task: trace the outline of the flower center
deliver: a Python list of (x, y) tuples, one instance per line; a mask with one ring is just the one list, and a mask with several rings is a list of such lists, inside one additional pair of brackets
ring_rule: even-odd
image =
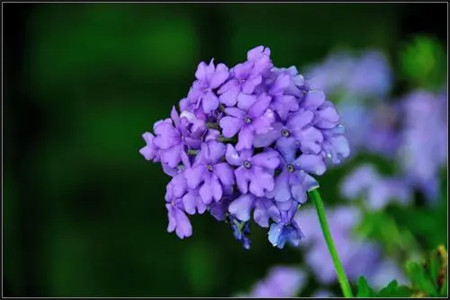
[(295, 167), (291, 164), (289, 164), (286, 166), (286, 170), (291, 173), (295, 171)]
[(213, 170), (213, 166), (210, 164), (208, 164), (207, 167), (208, 171), (212, 172)]
[(250, 169), (251, 167), (252, 166), (250, 161), (246, 160), (245, 160), (243, 164), (245, 168)]
[(244, 122), (248, 124), (251, 123), (251, 119), (249, 117), (245, 117)]
[(281, 131), (281, 135), (284, 137), (289, 137), (290, 136), (290, 132), (286, 129), (282, 129)]

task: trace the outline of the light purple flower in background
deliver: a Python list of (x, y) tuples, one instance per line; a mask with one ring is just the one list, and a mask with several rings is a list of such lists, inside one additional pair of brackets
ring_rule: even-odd
[(252, 148), (253, 140), (255, 134), (263, 134), (269, 130), (275, 118), (273, 112), (269, 109), (268, 109), (271, 99), (266, 93), (261, 93), (252, 105), (246, 111), (235, 107), (225, 109), (227, 116), (225, 116), (220, 120), (219, 124), (222, 129), (223, 134), (226, 138), (230, 138), (239, 133), (236, 148), (239, 150)]
[(274, 171), (280, 162), (279, 156), (277, 152), (272, 150), (253, 155), (253, 150), (243, 150), (238, 153), (232, 145), (228, 143), (226, 153), (226, 159), (229, 164), (237, 167), (234, 172), (238, 189), (243, 194), (249, 192), (259, 197), (263, 197), (267, 191), (273, 190), (274, 182), (273, 175)]
[(234, 185), (234, 178), (233, 171), (227, 163), (220, 161), (224, 158), (226, 149), (224, 144), (214, 141), (210, 141), (202, 144), (201, 151), (197, 156), (192, 166), (185, 170), (184, 174), (189, 188), (194, 189), (200, 186), (199, 190), (200, 196), (205, 204), (209, 204), (213, 200), (218, 201), (222, 198), (223, 192), (222, 185)]
[(341, 116), (341, 120), (346, 132), (349, 142), (351, 148), (351, 152), (355, 154), (361, 151), (365, 151), (370, 153), (379, 154), (388, 158), (393, 158), (399, 146), (399, 135), (395, 127), (399, 117), (396, 107), (382, 103), (377, 104), (375, 107), (368, 107), (361, 103), (342, 103), (339, 107), (339, 111)]
[(346, 97), (350, 97), (354, 99), (369, 97), (377, 99), (386, 95), (390, 92), (392, 83), (392, 72), (387, 60), (382, 52), (375, 50), (367, 50), (360, 54), (353, 54), (346, 52), (336, 52), (329, 55), (323, 62), (310, 67), (306, 72), (308, 75), (308, 82), (312, 88), (322, 90), (330, 94), (335, 94), (344, 93)]
[(315, 292), (311, 295), (311, 297), (316, 298), (323, 298), (336, 297), (333, 293), (327, 290), (319, 290)]
[(383, 177), (376, 171), (372, 165), (368, 164), (364, 164), (354, 170), (344, 178), (341, 187), (341, 194), (348, 199), (352, 199), (363, 198), (368, 207), (375, 210), (381, 209), (390, 203), (395, 202), (406, 204), (410, 202), (412, 198), (412, 191), (406, 180), (400, 177)]
[(439, 175), (440, 169), (446, 165), (447, 159), (447, 138), (448, 132), (447, 115), (447, 93), (436, 95), (426, 91), (419, 90), (409, 94), (403, 99), (402, 108), (405, 118), (401, 133), (401, 147), (398, 157), (401, 163), (402, 170), (409, 181), (419, 189), (423, 191), (430, 200), (436, 199), (439, 187)]
[[(327, 209), (326, 213), (331, 233), (340, 258), (347, 275), (351, 282), (356, 282), (360, 275), (364, 276), (377, 288), (382, 288), (378, 284), (382, 283), (386, 277), (382, 280), (380, 279), (387, 268), (384, 262), (387, 259), (382, 256), (381, 248), (375, 243), (362, 239), (354, 234), (354, 229), (362, 218), (361, 213), (356, 207), (348, 206), (342, 206), (332, 209)], [(304, 231), (305, 237), (301, 247), (306, 253), (306, 263), (311, 266), (316, 278), (323, 284), (331, 284), (337, 281), (335, 269), (326, 245), (324, 242), (317, 215), (313, 208), (299, 209), (299, 211), (294, 218)], [(396, 279), (401, 283), (404, 276), (398, 265), (390, 264), (390, 275), (397, 274), (394, 278), (388, 280)]]
[(214, 66), (213, 58), (208, 65), (204, 62), (200, 63), (195, 74), (196, 80), (193, 84), (188, 94), (188, 99), (190, 103), (195, 104), (195, 108), (197, 109), (201, 106), (202, 110), (205, 114), (209, 114), (212, 111), (218, 108), (219, 100), (214, 90), (216, 89), (228, 79), (229, 75), (228, 68), (224, 64), (220, 63), (216, 66)]
[(275, 266), (270, 269), (268, 275), (264, 279), (257, 283), (255, 285), (250, 293), (247, 297), (257, 297), (266, 298), (271, 297), (275, 298), (288, 297), (295, 297), (301, 290), (306, 283), (306, 274), (302, 271), (297, 268), (293, 267), (283, 266)]
[(347, 87), (356, 94), (361, 95), (368, 95), (381, 97), (385, 95), (391, 90), (392, 82), (392, 72), (386, 57), (383, 53), (375, 50), (371, 50), (364, 53), (356, 62), (353, 68), (350, 78), (349, 77)]

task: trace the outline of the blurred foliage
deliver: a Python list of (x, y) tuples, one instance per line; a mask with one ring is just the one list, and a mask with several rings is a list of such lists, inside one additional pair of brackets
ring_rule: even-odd
[(405, 286), (399, 286), (396, 280), (392, 280), (387, 286), (383, 288), (378, 292), (376, 292), (372, 289), (364, 276), (362, 276), (358, 279), (357, 292), (356, 297), (360, 298), (375, 297), (382, 297), (380, 298), (389, 297), (407, 297), (411, 295), (411, 292), (409, 288)]
[(410, 81), (410, 88), (416, 88), (420, 87), (428, 89), (439, 89), (446, 82), (447, 62), (446, 53), (441, 42), (437, 39), (430, 36), (418, 35), (411, 39), (403, 48), (400, 55), (400, 65), (401, 77), (405, 80)]
[[(265, 231), (253, 227), (251, 251), (245, 251), (234, 239), (230, 228), (206, 216), (192, 217), (194, 236), (184, 241), (166, 232), (167, 218), (163, 202), (168, 179), (158, 165), (147, 163), (137, 151), (144, 145), (141, 135), (156, 121), (166, 117), (171, 107), (187, 94), (198, 62), (214, 58), (230, 66), (244, 59), (248, 48), (263, 44), (271, 48), (275, 64), (279, 66), (296, 65), (300, 69), (337, 48), (363, 49), (379, 48), (391, 58), (396, 56), (398, 44), (412, 30), (402, 22), (412, 11), (421, 9), (397, 4), (152, 4), (47, 3), (43, 4), (5, 4), (5, 41), (4, 142), (4, 283), (6, 296), (229, 296), (240, 290), (246, 290), (274, 264), (299, 264), (303, 255), (291, 247), (281, 251), (270, 246)], [(423, 236), (425, 250), (442, 242), (444, 227), (435, 232), (434, 217), (443, 211), (437, 207), (426, 210), (404, 210), (396, 216), (396, 222)], [(342, 201), (337, 190), (340, 178), (358, 162), (331, 170), (319, 180), (329, 207)], [(432, 24), (426, 16), (423, 26)]]
[(379, 292), (375, 292), (370, 286), (366, 279), (362, 276), (358, 279), (357, 292), (357, 297), (436, 297), (447, 297), (447, 252), (445, 247), (441, 245), (428, 255), (426, 261), (419, 263), (415, 261), (409, 261), (406, 266), (407, 274), (411, 282), (411, 286), (398, 285), (396, 280), (391, 281), (386, 287), (382, 288)]

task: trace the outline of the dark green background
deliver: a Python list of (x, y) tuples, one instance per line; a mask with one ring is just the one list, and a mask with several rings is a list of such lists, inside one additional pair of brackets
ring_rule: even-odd
[[(391, 64), (397, 67), (399, 49), (417, 33), (430, 34), (446, 44), (446, 4), (121, 4), (4, 4), (4, 151), (3, 186), (4, 282), (5, 296), (228, 296), (247, 289), (274, 264), (298, 264), (302, 253), (291, 248), (281, 251), (268, 244), (266, 231), (255, 227), (252, 234), (252, 251), (246, 251), (234, 239), (228, 224), (218, 223), (208, 215), (191, 217), (195, 234), (184, 241), (166, 232), (167, 218), (164, 203), (165, 186), (169, 179), (156, 164), (146, 162), (138, 151), (144, 144), (140, 134), (151, 129), (154, 122), (168, 116), (171, 106), (187, 95), (198, 63), (213, 58), (230, 66), (245, 59), (247, 50), (261, 44), (271, 48), (275, 66), (297, 65), (301, 73), (306, 65), (318, 61), (334, 49), (355, 49), (376, 48), (385, 52)], [(321, 179), (322, 193), (328, 202), (338, 201), (336, 186), (344, 171), (333, 170)], [(401, 82), (394, 88), (394, 94), (403, 92)]]

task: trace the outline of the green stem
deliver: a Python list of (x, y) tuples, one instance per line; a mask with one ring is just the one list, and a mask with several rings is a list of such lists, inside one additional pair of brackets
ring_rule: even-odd
[(353, 297), (352, 290), (339, 257), (336, 249), (331, 235), (326, 217), (325, 212), (324, 206), (320, 195), (317, 188), (313, 190), (311, 192), (310, 190), (309, 195), (312, 199), (316, 207), (317, 212), (322, 231), (328, 247), (332, 260), (334, 264), (337, 275), (344, 297)]

